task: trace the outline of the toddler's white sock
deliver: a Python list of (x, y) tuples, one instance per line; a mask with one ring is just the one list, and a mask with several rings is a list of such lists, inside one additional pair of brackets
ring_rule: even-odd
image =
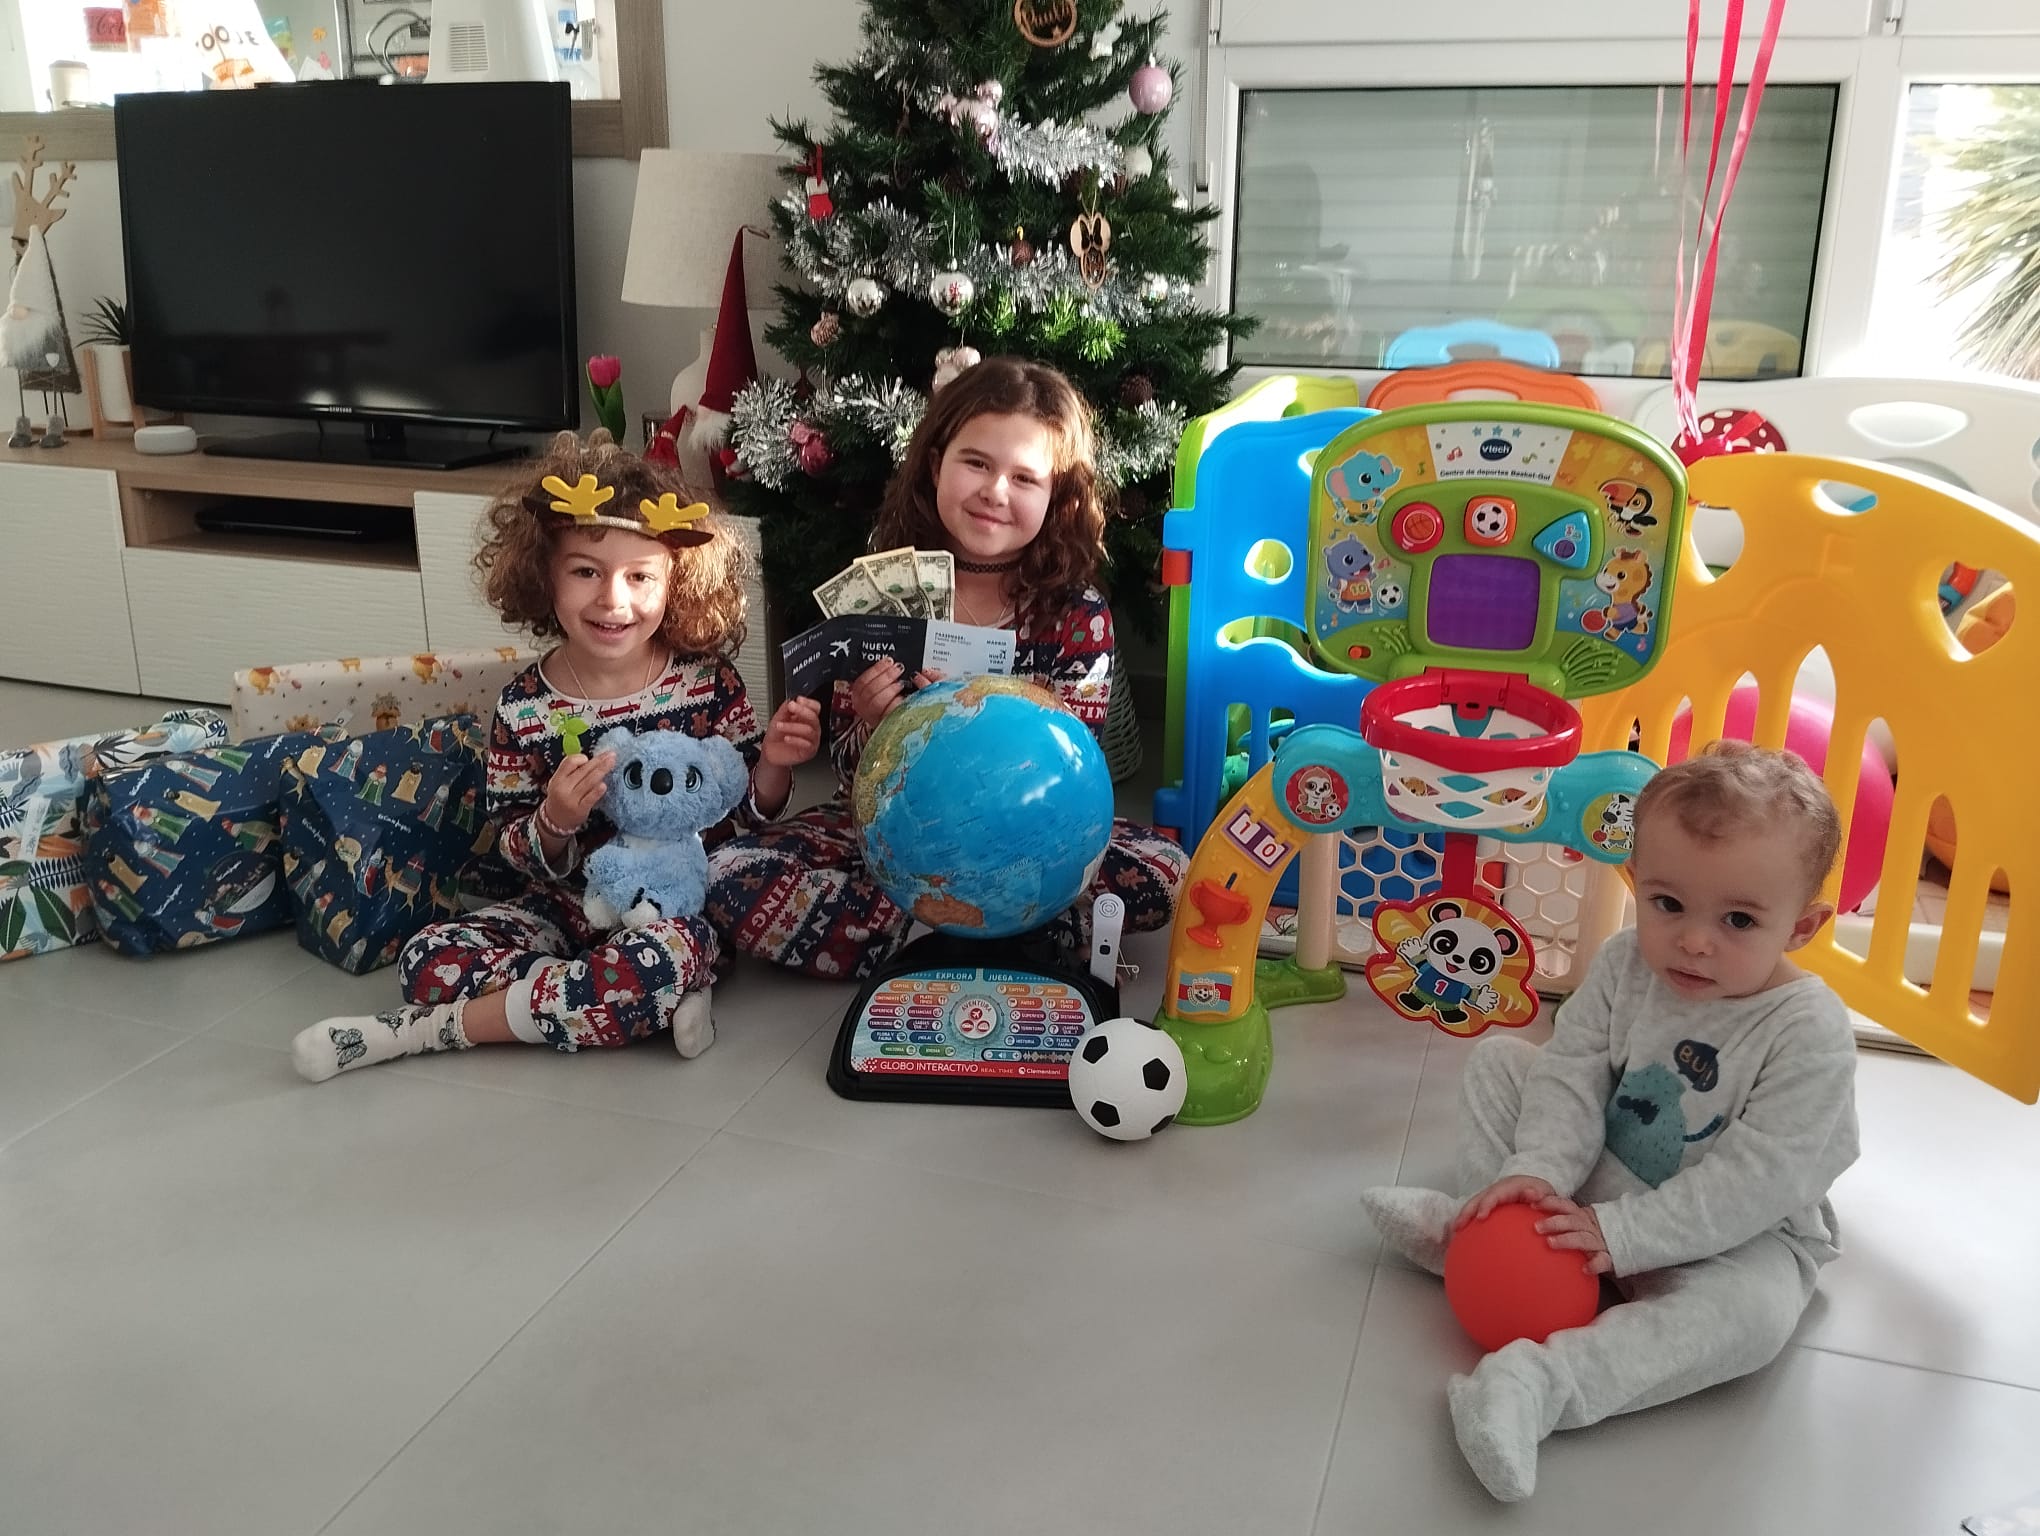
[(680, 1056), (689, 1059), (699, 1056), (715, 1042), (715, 1030), (711, 1015), (711, 995), (709, 987), (683, 993), (672, 1009), (671, 1026), (674, 1043)]
[(1378, 1186), (1361, 1192), (1361, 1205), (1390, 1247), (1430, 1273), (1443, 1275), (1445, 1251), (1452, 1236), (1454, 1220), (1463, 1203), (1440, 1191), (1411, 1186)]
[(1525, 1500), (1534, 1491), (1542, 1429), (1542, 1409), (1533, 1390), (1489, 1355), (1471, 1375), (1453, 1376), (1448, 1385), (1448, 1401), (1458, 1443), (1472, 1470), (1490, 1494), (1501, 1502)]
[(292, 1043), (292, 1056), (299, 1073), (309, 1081), (322, 1082), (342, 1072), (410, 1055), (445, 1050), (464, 1050), (472, 1046), (461, 1026), (462, 1001), (444, 1004), (399, 1007), (371, 1016), (331, 1018), (301, 1030)]

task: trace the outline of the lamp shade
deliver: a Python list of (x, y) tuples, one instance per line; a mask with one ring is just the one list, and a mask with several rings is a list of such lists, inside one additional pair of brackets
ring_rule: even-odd
[[(719, 308), (736, 230), (745, 225), (771, 233), (769, 204), (788, 188), (780, 175), (781, 158), (772, 154), (707, 153), (670, 149), (646, 149), (641, 156), (621, 293), (624, 302), (667, 307), (712, 309)], [(771, 303), (772, 286), (786, 279), (777, 236), (744, 240), (745, 283), (753, 302)]]

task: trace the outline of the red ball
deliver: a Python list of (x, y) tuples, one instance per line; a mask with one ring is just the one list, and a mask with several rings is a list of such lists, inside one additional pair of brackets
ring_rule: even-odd
[(1511, 1202), (1457, 1232), (1447, 1249), (1444, 1277), (1447, 1301), (1464, 1330), (1484, 1350), (1492, 1352), (1522, 1337), (1541, 1343), (1553, 1332), (1590, 1323), (1597, 1312), (1599, 1280), (1585, 1271), (1586, 1256), (1578, 1251), (1552, 1249), (1547, 1238), (1533, 1230), (1544, 1214), (1528, 1204)]

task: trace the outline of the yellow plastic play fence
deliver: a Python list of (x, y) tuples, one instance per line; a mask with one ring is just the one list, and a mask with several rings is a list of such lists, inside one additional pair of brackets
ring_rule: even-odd
[[(1794, 454), (1747, 454), (1701, 460), (1689, 473), (1693, 501), (1737, 509), (1746, 536), (1742, 555), (1718, 578), (1690, 553), (1679, 569), (1672, 639), (1657, 667), (1631, 690), (1581, 702), (1586, 750), (1622, 748), (1637, 725), (1642, 752), (1662, 763), (1676, 712), (1691, 700), (1694, 747), (1720, 737), (1730, 692), (1749, 673), (1761, 691), (1755, 739), (1782, 745), (1794, 675), (1813, 648), (1824, 647), (1836, 678), (1835, 722), (1825, 778), (1846, 826), (1851, 818), (1864, 732), (1880, 716), (1892, 731), (1900, 766), (1868, 958), (1839, 946), (1830, 928), (1801, 956), (1852, 1008), (1947, 1062), (2028, 1103), (2040, 1098), (2040, 940), (2027, 916), (2040, 885), (2040, 795), (2033, 790), (2040, 747), (2040, 622), (2014, 623), (2003, 642), (1974, 657), (1954, 642), (1936, 596), (1941, 574), (1952, 561), (1997, 571), (2029, 592), (2040, 592), (2040, 535), (1980, 499), (1886, 466)], [(1940, 796), (1949, 801), (1959, 833), (1940, 946), (1927, 988), (1905, 980), (1904, 961), (1929, 811)], [(2007, 876), (2011, 909), (1997, 988), (1986, 1019), (1972, 1007), (1969, 987), (1994, 870)], [(1859, 487), (1877, 498), (1867, 511), (1845, 511)]]

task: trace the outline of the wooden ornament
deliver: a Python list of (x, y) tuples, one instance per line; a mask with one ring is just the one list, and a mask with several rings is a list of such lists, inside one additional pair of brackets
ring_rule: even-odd
[(1060, 46), (1074, 34), (1077, 24), (1076, 0), (1015, 0), (1014, 25), (1031, 45), (1043, 48)]
[(1112, 236), (1110, 224), (1101, 212), (1081, 212), (1072, 223), (1070, 234), (1071, 249), (1078, 258), (1081, 275), (1088, 286), (1094, 289), (1102, 287), (1108, 272), (1107, 254)]
[(35, 195), (35, 182), (43, 164), (45, 141), (40, 134), (28, 136), (19, 167), (11, 176), (14, 198), (12, 236), (17, 262), (26, 248), (31, 230), (39, 228), (47, 234), (50, 228), (64, 217), (67, 209), (55, 206), (64, 195), (77, 170), (74, 163), (66, 161), (53, 173), (49, 184), (40, 197)]

